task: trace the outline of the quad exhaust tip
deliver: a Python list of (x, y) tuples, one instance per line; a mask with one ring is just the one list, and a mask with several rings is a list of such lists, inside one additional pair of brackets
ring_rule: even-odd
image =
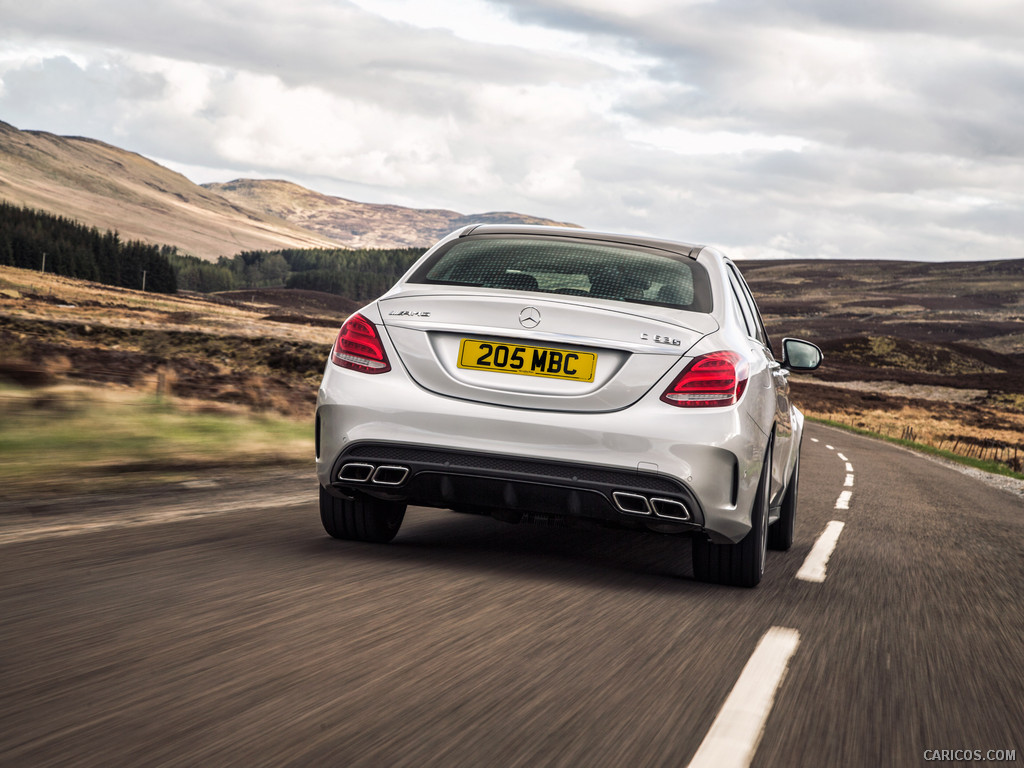
[(405, 480), (409, 473), (409, 469), (403, 466), (383, 465), (376, 468), (372, 477), (373, 484), (394, 486), (401, 485)]
[(375, 469), (373, 465), (361, 463), (348, 463), (343, 466), (340, 471), (338, 476), (340, 480), (352, 482), (365, 482), (369, 480)]
[(620, 511), (628, 514), (649, 516), (653, 514), (656, 517), (669, 520), (684, 522), (693, 522), (693, 517), (687, 506), (682, 501), (664, 498), (649, 498), (640, 494), (616, 491), (611, 494), (615, 505)]
[(377, 485), (398, 486), (405, 482), (410, 471), (407, 467), (395, 465), (385, 465), (377, 466), (366, 463), (351, 462), (343, 465), (338, 474), (339, 481), (362, 483), (370, 482)]
[(685, 504), (676, 500), (660, 498), (652, 498), (650, 502), (656, 516), (662, 518), (686, 522), (691, 522), (693, 518), (689, 510)]
[(650, 504), (647, 498), (641, 495), (627, 492), (615, 491), (612, 495), (615, 504), (620, 511), (631, 514), (644, 515), (650, 515), (652, 511)]

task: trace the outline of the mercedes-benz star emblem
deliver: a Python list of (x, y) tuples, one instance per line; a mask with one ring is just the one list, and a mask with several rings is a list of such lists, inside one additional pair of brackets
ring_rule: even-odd
[(531, 307), (527, 307), (522, 309), (519, 315), (519, 322), (524, 328), (531, 329), (537, 327), (541, 321), (541, 314), (538, 309)]

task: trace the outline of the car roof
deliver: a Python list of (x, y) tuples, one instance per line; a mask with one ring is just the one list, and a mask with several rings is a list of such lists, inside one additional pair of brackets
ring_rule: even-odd
[(471, 235), (499, 235), (564, 237), (638, 246), (666, 251), (695, 259), (704, 246), (660, 239), (611, 233), (581, 228), (529, 225), (480, 224), (468, 226), (458, 233), (459, 238)]

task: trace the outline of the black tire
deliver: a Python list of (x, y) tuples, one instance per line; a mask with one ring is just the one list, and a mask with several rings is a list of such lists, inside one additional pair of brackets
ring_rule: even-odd
[(324, 529), (330, 536), (339, 539), (379, 543), (388, 543), (396, 536), (403, 521), (406, 508), (405, 503), (376, 500), (351, 500), (335, 497), (321, 485), (320, 490), (320, 514)]
[(795, 521), (799, 480), (799, 469), (800, 459), (798, 450), (796, 460), (781, 507), (779, 519), (769, 526), (767, 544), (768, 548), (777, 551), (788, 551), (791, 547), (794, 539)]
[(771, 447), (769, 444), (752, 509), (752, 528), (746, 537), (734, 544), (716, 544), (699, 535), (692, 537), (692, 559), (695, 578), (705, 582), (741, 587), (755, 587), (760, 581), (764, 572), (767, 548), (769, 503), (771, 472)]

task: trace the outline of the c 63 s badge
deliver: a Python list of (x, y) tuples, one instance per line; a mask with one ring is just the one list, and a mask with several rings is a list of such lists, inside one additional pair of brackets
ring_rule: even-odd
[(675, 346), (681, 346), (681, 340), (676, 338), (655, 334), (641, 333), (641, 340), (650, 341), (657, 343)]
[(423, 317), (430, 317), (431, 315), (430, 311), (420, 311), (398, 310), (389, 311), (389, 316)]

